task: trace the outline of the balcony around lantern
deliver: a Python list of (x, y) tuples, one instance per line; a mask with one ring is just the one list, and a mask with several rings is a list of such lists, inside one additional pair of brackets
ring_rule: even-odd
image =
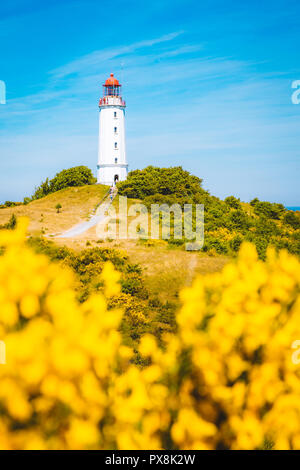
[(106, 106), (120, 106), (125, 107), (126, 105), (125, 101), (119, 96), (105, 96), (99, 100), (99, 107)]

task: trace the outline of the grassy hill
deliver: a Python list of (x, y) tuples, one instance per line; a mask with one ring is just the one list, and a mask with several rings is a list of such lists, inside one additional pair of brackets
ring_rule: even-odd
[[(108, 187), (101, 185), (85, 185), (87, 186), (72, 187), (66, 188), (48, 195), (40, 199), (35, 200), (25, 205), (4, 208), (0, 209), (0, 225), (6, 224), (14, 213), (16, 217), (24, 216), (28, 217), (30, 221), (29, 228), (29, 234), (37, 236), (44, 234), (51, 234), (63, 231), (80, 222), (87, 220), (94, 209), (108, 191)], [(58, 214), (56, 207), (59, 203), (62, 206)]]

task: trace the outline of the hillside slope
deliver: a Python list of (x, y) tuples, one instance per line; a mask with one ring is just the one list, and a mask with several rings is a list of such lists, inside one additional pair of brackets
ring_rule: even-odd
[[(30, 219), (29, 232), (32, 235), (50, 234), (60, 232), (68, 229), (72, 226), (87, 219), (93, 210), (102, 199), (108, 190), (108, 186), (98, 185), (85, 185), (87, 186), (72, 187), (61, 190), (25, 205), (0, 209), (0, 225), (6, 224), (14, 213), (16, 217), (25, 216)], [(62, 206), (58, 214), (56, 209), (58, 203)]]

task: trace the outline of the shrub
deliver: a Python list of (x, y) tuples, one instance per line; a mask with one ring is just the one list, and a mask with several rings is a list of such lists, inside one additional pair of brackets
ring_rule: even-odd
[(141, 274), (135, 273), (137, 272), (132, 272), (126, 276), (126, 278), (121, 281), (122, 288), (122, 292), (126, 294), (130, 294), (130, 295), (139, 297), (140, 298), (145, 299), (148, 297), (148, 293), (144, 286), (143, 281), (140, 275)]
[(300, 218), (298, 215), (291, 211), (287, 211), (284, 217), (284, 222), (289, 225), (295, 229), (299, 229), (300, 227)]
[(234, 197), (234, 196), (230, 196), (226, 198), (225, 198), (224, 202), (230, 207), (235, 209), (239, 209), (241, 208), (240, 199)]
[(257, 202), (254, 206), (254, 210), (255, 214), (269, 218), (274, 219), (280, 219), (280, 217), (283, 213), (285, 210), (284, 206), (281, 204), (266, 202)]
[(15, 215), (16, 214), (12, 214), (9, 220), (9, 222), (1, 226), (0, 225), (0, 229), (9, 229), (11, 230), (15, 228), (17, 223), (17, 219)]
[(241, 230), (245, 230), (248, 228), (249, 222), (246, 214), (243, 210), (239, 209), (232, 211), (229, 217), (230, 224), (228, 225), (235, 229)]
[(250, 205), (253, 207), (258, 203), (260, 202), (258, 198), (257, 197), (255, 198), (250, 201)]
[(13, 207), (17, 204), (15, 202), (11, 201), (5, 201), (4, 206), (7, 207)]
[(232, 240), (231, 238), (230, 243), (229, 241), (230, 247), (234, 252), (238, 252), (243, 241), (243, 239), (241, 235), (236, 235)]
[(161, 168), (149, 166), (142, 170), (136, 170), (129, 173), (126, 181), (118, 183), (118, 188), (119, 194), (129, 197), (142, 199), (149, 198), (146, 202), (150, 204), (156, 202), (165, 201), (164, 197), (169, 197), (171, 201), (185, 203), (192, 202), (194, 195), (198, 193), (206, 193), (201, 187), (202, 180), (179, 167), (167, 168)]
[(55, 178), (50, 181), (50, 191), (53, 192), (58, 191), (67, 187), (87, 185), (96, 183), (96, 181), (90, 169), (84, 166), (80, 166), (72, 168), (65, 170), (63, 170), (55, 176)]
[(63, 170), (57, 174), (52, 180), (47, 179), (36, 189), (32, 199), (39, 199), (51, 193), (70, 187), (88, 185), (96, 183), (96, 180), (93, 175), (90, 169), (85, 166), (79, 166)]

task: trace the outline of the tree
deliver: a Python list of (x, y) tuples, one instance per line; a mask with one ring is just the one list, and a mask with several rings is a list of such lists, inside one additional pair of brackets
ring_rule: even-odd
[(259, 201), (261, 202), (257, 202), (254, 206), (254, 213), (260, 216), (264, 216), (271, 219), (280, 219), (280, 217), (285, 210), (284, 206), (282, 204), (272, 203), (265, 201)]
[(202, 180), (179, 167), (163, 168), (149, 166), (142, 170), (137, 170), (130, 172), (126, 181), (118, 183), (118, 188), (119, 194), (132, 198), (136, 198), (141, 199), (150, 198), (151, 203), (160, 202), (165, 197), (172, 197), (174, 202), (183, 203), (194, 203), (194, 199), (197, 194), (205, 195), (203, 194), (208, 193), (201, 188)]
[(94, 184), (96, 181), (90, 169), (85, 166), (74, 167), (66, 170), (63, 170), (59, 173), (51, 180), (49, 185), (50, 187), (50, 193), (58, 191), (67, 187), (81, 186), (85, 185)]
[(225, 203), (230, 207), (235, 209), (239, 209), (241, 208), (240, 199), (237, 198), (233, 196), (230, 196), (224, 199)]
[(295, 230), (300, 228), (300, 219), (293, 211), (289, 211), (285, 214), (284, 218), (284, 222), (294, 228)]
[(34, 195), (32, 197), (33, 200), (42, 198), (46, 196), (51, 193), (70, 187), (89, 185), (96, 183), (96, 179), (93, 175), (91, 170), (85, 166), (78, 166), (72, 168), (63, 170), (57, 174), (52, 180), (47, 179), (43, 182), (40, 185), (35, 191)]
[(59, 213), (61, 208), (62, 208), (62, 205), (59, 203), (55, 206), (57, 213)]
[(250, 201), (250, 204), (253, 208), (258, 202), (260, 202), (258, 198), (257, 197), (255, 198)]

